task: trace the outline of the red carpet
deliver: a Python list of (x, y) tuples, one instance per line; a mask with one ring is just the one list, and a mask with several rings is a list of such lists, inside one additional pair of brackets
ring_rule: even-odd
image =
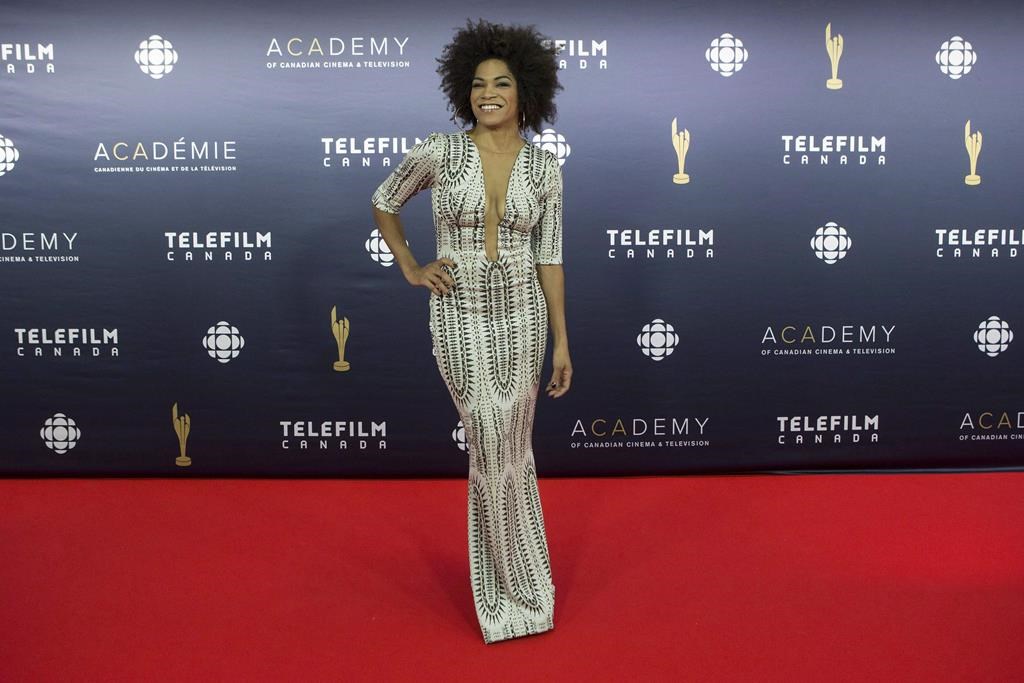
[(554, 631), (485, 646), (476, 623), (468, 577), (464, 480), (0, 480), (0, 680), (11, 681), (127, 680), (218, 681), (681, 681), (1019, 681), (1024, 675), (1024, 473), (966, 474), (540, 479), (557, 595)]

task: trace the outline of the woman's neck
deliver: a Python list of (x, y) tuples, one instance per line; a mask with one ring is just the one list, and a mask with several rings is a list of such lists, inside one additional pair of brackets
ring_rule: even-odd
[(489, 128), (478, 125), (467, 132), (475, 143), (489, 151), (501, 152), (517, 152), (522, 146), (523, 137), (515, 127), (508, 126), (500, 128)]

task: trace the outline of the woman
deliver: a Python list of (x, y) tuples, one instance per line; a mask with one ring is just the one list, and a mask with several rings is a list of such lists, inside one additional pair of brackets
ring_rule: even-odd
[[(465, 427), (469, 453), (468, 514), (471, 583), (477, 615), (486, 644), (553, 629), (554, 591), (532, 447), (533, 420), (550, 324), (553, 338), (553, 373), (546, 392), (555, 399), (568, 391), (572, 375), (564, 313), (564, 281), (562, 267), (562, 175), (556, 155), (526, 142), (521, 133), (528, 128), (539, 130), (543, 120), (554, 121), (558, 68), (554, 48), (545, 47), (533, 27), (507, 27), (482, 21), (458, 31), (444, 51), (437, 70), (454, 116), (472, 129), (432, 134), (414, 146), (373, 195), (374, 216), (379, 229), (409, 284), (429, 289), (429, 321), (436, 363)], [(410, 196), (431, 187), (438, 260), (419, 266), (406, 243), (398, 214)]]

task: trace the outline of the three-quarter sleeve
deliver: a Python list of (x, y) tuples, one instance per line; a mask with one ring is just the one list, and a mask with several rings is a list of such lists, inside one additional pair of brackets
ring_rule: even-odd
[(548, 163), (541, 202), (541, 216), (531, 235), (531, 244), (535, 264), (544, 265), (553, 265), (562, 264), (562, 199), (563, 183), (561, 167), (556, 156), (549, 152), (545, 151)]
[(434, 132), (428, 135), (426, 139), (414, 145), (399, 164), (374, 192), (371, 199), (373, 206), (387, 213), (398, 214), (405, 203), (417, 193), (434, 185), (443, 156), (442, 146), (444, 142), (442, 134)]

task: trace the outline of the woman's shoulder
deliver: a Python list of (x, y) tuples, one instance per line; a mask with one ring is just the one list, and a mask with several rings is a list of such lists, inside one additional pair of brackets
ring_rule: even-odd
[(548, 165), (552, 165), (559, 166), (557, 155), (549, 149), (543, 146), (533, 145), (543, 156), (545, 161)]
[(542, 161), (542, 166), (549, 178), (550, 174), (561, 175), (561, 166), (557, 154), (544, 146), (536, 145), (532, 145), (537, 152), (537, 154)]
[(533, 153), (535, 157), (542, 160), (545, 166), (558, 166), (558, 156), (547, 147), (549, 146), (542, 144), (538, 144), (535, 142), (539, 136), (535, 136), (533, 141), (527, 138), (526, 141), (529, 146), (533, 148)]
[(462, 134), (458, 131), (431, 131), (423, 140), (423, 145), (428, 148), (434, 153), (441, 154), (451, 149), (458, 147), (461, 141), (458, 137)]
[(426, 139), (436, 143), (448, 143), (455, 139), (461, 135), (461, 131), (433, 131), (428, 134)]
[(437, 145), (446, 143), (448, 138), (446, 133), (442, 132), (432, 131), (427, 134), (421, 141), (421, 143), (432, 147)]
[(472, 143), (464, 131), (460, 130), (453, 131), (435, 131), (428, 134), (427, 139), (431, 148), (437, 155), (438, 160), (446, 165), (462, 168), (470, 156), (470, 147)]
[(440, 162), (443, 157), (450, 146), (448, 134), (443, 132), (433, 131), (421, 138), (417, 137), (408, 155), (420, 159), (431, 159), (435, 164)]

